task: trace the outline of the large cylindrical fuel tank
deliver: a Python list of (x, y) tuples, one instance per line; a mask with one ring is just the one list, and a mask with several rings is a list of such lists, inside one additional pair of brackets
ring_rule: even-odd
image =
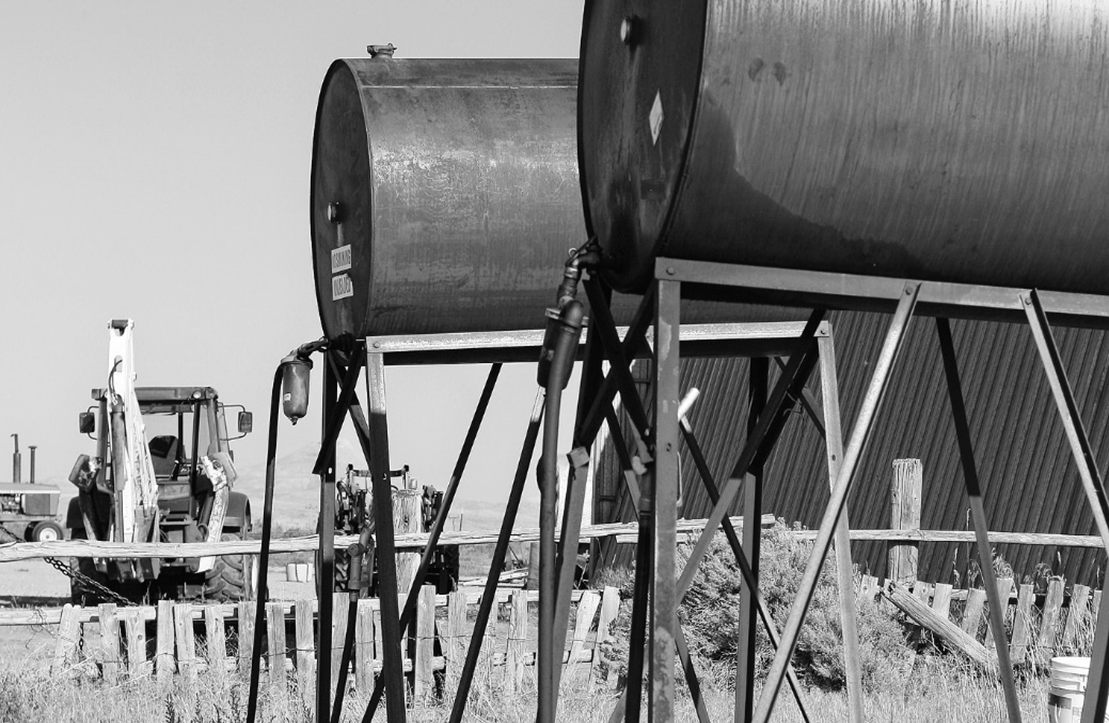
[(603, 245), (609, 281), (619, 290), (642, 290), (656, 256), (860, 274), (1109, 294), (1109, 14), (1102, 0), (789, 0), (697, 0), (653, 4), (645, 0), (594, 1), (586, 4), (580, 68), (579, 154), (588, 225)]
[(577, 61), (570, 60), (395, 59), (382, 57), (334, 61), (325, 77), (318, 106), (313, 149), (311, 189), (311, 230), (318, 304), (326, 336), (499, 330), (542, 327), (544, 307), (552, 305), (568, 250), (586, 241), (577, 174), (575, 137)]

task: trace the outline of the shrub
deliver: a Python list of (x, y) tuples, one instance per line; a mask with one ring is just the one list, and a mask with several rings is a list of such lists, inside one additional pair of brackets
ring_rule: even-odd
[[(679, 618), (703, 685), (730, 688), (734, 686), (742, 577), (725, 535), (717, 533), (679, 609)], [(842, 688), (846, 683), (834, 556), (830, 555), (820, 577), (792, 661), (798, 676), (810, 685), (828, 689)], [(760, 562), (760, 592), (780, 630), (793, 603), (813, 544), (796, 537), (781, 519), (771, 528), (763, 529)], [(903, 668), (902, 661), (908, 653), (901, 623), (870, 601), (859, 606), (857, 618), (864, 685), (870, 690), (888, 682), (889, 670)], [(616, 641), (602, 652), (609, 665), (622, 675), (626, 674), (627, 644), (630, 633), (630, 606), (624, 607), (612, 630)], [(765, 676), (775, 653), (760, 621), (756, 639), (756, 674)], [(622, 597), (631, 597), (630, 574), (621, 578)], [(684, 567), (692, 547), (679, 549), (679, 570)]]

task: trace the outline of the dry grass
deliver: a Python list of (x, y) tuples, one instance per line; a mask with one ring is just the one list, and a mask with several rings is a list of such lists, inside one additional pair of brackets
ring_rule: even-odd
[[(191, 686), (179, 678), (164, 686), (149, 678), (110, 686), (101, 681), (51, 680), (42, 673), (9, 670), (0, 674), (0, 723), (84, 721), (111, 722), (237, 723), (246, 719), (245, 686), (235, 675), (206, 672)], [(889, 685), (869, 693), (865, 702), (867, 720), (921, 723), (937, 721), (990, 722), (1007, 719), (1000, 685), (953, 661), (950, 656), (918, 655), (913, 665), (890, 678)], [(493, 723), (534, 721), (536, 703), (533, 687), (517, 695), (507, 695), (496, 677), (477, 678), (467, 709), (466, 720)], [(606, 722), (615, 702), (614, 693), (589, 690), (580, 683), (565, 687), (560, 698), (559, 721)], [(807, 706), (814, 721), (848, 721), (846, 697), (841, 693), (813, 689), (806, 691)], [(307, 723), (313, 718), (293, 696), (263, 699), (259, 720)], [(1046, 680), (1032, 677), (1020, 683), (1021, 702), (1026, 721), (1046, 720)], [(713, 720), (731, 720), (733, 691), (714, 687), (706, 692), (706, 702)], [(411, 711), (410, 720), (425, 723), (445, 721), (449, 718), (449, 703), (423, 705)], [(791, 723), (802, 720), (788, 691), (780, 697), (773, 720)], [(345, 707), (344, 721), (359, 722), (366, 700), (352, 692)], [(679, 720), (696, 720), (689, 697), (680, 695), (677, 710)], [(385, 721), (383, 709), (374, 720)]]

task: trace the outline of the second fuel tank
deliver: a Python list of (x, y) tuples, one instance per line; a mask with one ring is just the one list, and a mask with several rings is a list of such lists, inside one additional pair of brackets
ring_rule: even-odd
[(568, 249), (586, 242), (577, 172), (575, 135), (577, 60), (398, 59), (379, 57), (334, 61), (325, 78), (318, 105), (312, 160), (311, 217), (313, 260), (321, 322), (328, 337), (542, 328), (544, 308), (552, 304)]

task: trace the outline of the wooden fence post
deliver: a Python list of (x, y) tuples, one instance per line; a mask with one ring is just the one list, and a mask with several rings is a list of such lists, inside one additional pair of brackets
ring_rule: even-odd
[(157, 672), (157, 679), (161, 684), (171, 680), (175, 670), (174, 649), (174, 636), (173, 605), (171, 601), (162, 600), (158, 602), (156, 616), (157, 631), (155, 668)]
[(116, 605), (112, 603), (104, 603), (99, 605), (98, 610), (99, 621), (103, 677), (107, 684), (116, 684), (120, 667), (120, 648), (119, 621), (116, 616)]
[(251, 658), (253, 649), (255, 617), (255, 605), (264, 604), (260, 601), (239, 601), (238, 606), (237, 635), (238, 669), (239, 675), (249, 678), (251, 671), (252, 662)]
[(286, 643), (285, 624), (283, 606), (280, 602), (267, 602), (266, 607), (267, 635), (269, 646), (268, 662), (269, 666), (269, 681), (281, 699), (287, 692), (285, 651), (286, 653)]
[[(422, 522), (421, 491), (413, 489), (399, 489), (392, 492), (394, 535), (400, 535), (421, 532)], [(408, 551), (396, 553), (398, 592), (402, 609), (412, 586), (421, 557), (420, 551)]]
[[(339, 592), (333, 593), (332, 614), (332, 647), (330, 664), (331, 670), (331, 682), (333, 686), (338, 684), (339, 672), (342, 662), (342, 655), (348, 623), (349, 611), (349, 593)], [(349, 677), (347, 683), (348, 687), (350, 683)]]
[(1090, 587), (1077, 584), (1073, 586), (1070, 606), (1062, 638), (1062, 645), (1068, 655), (1078, 655), (1079, 639), (1087, 629), (1089, 614)]
[(455, 591), (448, 596), (448, 609), (447, 632), (445, 638), (444, 653), (446, 660), (446, 690), (451, 691), (457, 690), (462, 668), (466, 659), (468, 641), (466, 633), (466, 615), (467, 605), (466, 594), (461, 591)]
[(585, 660), (587, 638), (595, 615), (600, 602), (600, 595), (595, 590), (586, 590), (582, 594), (577, 607), (573, 639), (567, 663), (567, 671), (563, 678), (570, 681), (574, 674)]
[(504, 686), (506, 691), (513, 692), (518, 691), (522, 684), (525, 664), (527, 659), (527, 623), (528, 619), (527, 608), (527, 591), (520, 590), (512, 593), (510, 600), (510, 617), (506, 653), (504, 675)]
[(1031, 623), (1031, 613), (1034, 597), (1034, 589), (1032, 584), (1021, 584), (1019, 588), (1018, 601), (1013, 624), (1012, 642), (1010, 647), (1011, 659), (1014, 665), (1024, 662), (1029, 642)]
[(62, 611), (51, 669), (51, 674), (57, 676), (66, 672), (69, 667), (75, 664), (81, 628), (79, 617), (81, 607), (70, 604), (64, 604)]
[(128, 659), (127, 664), (129, 674), (132, 680), (148, 675), (153, 671), (153, 663), (146, 660), (146, 622), (138, 609), (128, 608), (117, 612), (122, 620), (126, 634)]
[[(891, 519), (890, 528), (897, 530), (919, 530), (921, 517), (922, 467), (920, 459), (899, 459), (892, 462), (894, 471), (891, 488)], [(918, 544), (897, 542), (888, 544), (888, 579), (906, 587), (912, 587), (917, 578)]]
[(315, 710), (316, 655), (314, 631), (314, 612), (312, 599), (301, 599), (294, 603), (295, 619), (296, 673), (300, 699), (307, 710)]
[(206, 657), (210, 670), (218, 670), (223, 673), (227, 667), (227, 656), (226, 635), (224, 625), (224, 613), (222, 605), (207, 605), (204, 610), (206, 642)]
[[(602, 643), (612, 638), (611, 626), (618, 616), (620, 603), (619, 592), (617, 588), (610, 586), (606, 586), (603, 592), (593, 657), (591, 665), (591, 679), (595, 681), (599, 678), (599, 668), (602, 658)], [(617, 682), (617, 675), (609, 675), (606, 680), (611, 686), (615, 686)]]
[(416, 637), (414, 665), (414, 696), (417, 703), (427, 702), (434, 693), (435, 684), (433, 666), (435, 639), (435, 587), (428, 585), (423, 585), (419, 592), (416, 622)]
[(373, 613), (369, 599), (362, 599), (358, 601), (356, 628), (355, 666), (356, 674), (355, 684), (358, 691), (363, 694), (372, 689), (374, 684), (374, 671), (373, 667), (374, 651)]
[(178, 667), (179, 671), (190, 683), (195, 682), (197, 674), (196, 666), (195, 639), (192, 617), (192, 606), (190, 602), (173, 604), (174, 628), (175, 632)]
[(983, 589), (975, 588), (969, 590), (964, 609), (963, 617), (960, 628), (976, 639), (981, 622), (987, 595)]
[(1044, 604), (1042, 609), (1041, 624), (1037, 642), (1038, 657), (1037, 662), (1044, 665), (1049, 665), (1058, 639), (1057, 627), (1064, 595), (1064, 579), (1058, 576), (1053, 576), (1049, 582)]
[[(1002, 602), (1002, 619), (1007, 618), (1009, 603), (1013, 586), (1013, 578), (997, 578), (999, 600)], [(994, 647), (992, 631), (987, 621), (985, 637), (985, 645), (989, 648)], [(1015, 617), (1013, 627), (1015, 640)]]

